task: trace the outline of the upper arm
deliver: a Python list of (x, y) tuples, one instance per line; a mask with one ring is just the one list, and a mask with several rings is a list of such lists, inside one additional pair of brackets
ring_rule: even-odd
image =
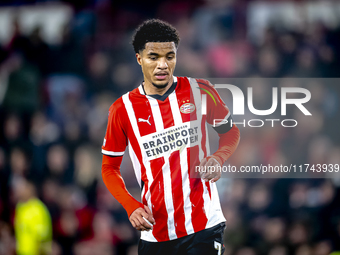
[(102, 154), (110, 156), (123, 156), (125, 150), (127, 145), (127, 141), (126, 130), (124, 123), (124, 111), (116, 104), (114, 104), (110, 107), (106, 132), (102, 147)]
[(217, 133), (222, 134), (228, 132), (232, 127), (231, 122), (232, 118), (229, 109), (222, 99), (217, 91), (214, 87), (209, 81), (200, 79), (197, 81), (201, 90), (201, 93), (206, 95), (207, 103), (207, 122), (212, 125)]

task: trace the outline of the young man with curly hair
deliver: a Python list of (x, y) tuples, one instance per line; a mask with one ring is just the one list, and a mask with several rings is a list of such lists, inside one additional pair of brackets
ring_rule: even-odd
[[(131, 225), (142, 233), (138, 249), (140, 255), (153, 254), (157, 255), (176, 254), (224, 254), (223, 237), (225, 221), (221, 208), (215, 182), (222, 176), (219, 171), (198, 173), (197, 168), (221, 166), (236, 149), (240, 137), (238, 128), (230, 123), (231, 117), (228, 109), (214, 88), (207, 80), (184, 77), (177, 77), (173, 75), (176, 64), (177, 49), (180, 39), (176, 29), (164, 21), (154, 19), (143, 22), (136, 30), (132, 41), (138, 63), (142, 69), (144, 80), (137, 88), (116, 100), (109, 109), (109, 120), (102, 150), (103, 155), (102, 174), (105, 184), (115, 198), (120, 202), (127, 212)], [(120, 166), (125, 149), (128, 146), (136, 177), (141, 188), (141, 204), (127, 191), (120, 173)], [(208, 141), (206, 134), (206, 122), (213, 125), (220, 138), (219, 149), (210, 156)]]

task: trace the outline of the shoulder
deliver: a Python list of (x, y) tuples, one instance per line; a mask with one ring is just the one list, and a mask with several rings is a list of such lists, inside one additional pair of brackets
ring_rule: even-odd
[(36, 215), (40, 215), (42, 211), (46, 209), (46, 207), (40, 200), (36, 198), (33, 198), (28, 201), (24, 203), (21, 203), (17, 205), (17, 210), (24, 214), (23, 215), (23, 216), (26, 215), (25, 217), (28, 215), (30, 215), (30, 217), (35, 217)]
[(199, 87), (203, 86), (202, 83), (209, 85), (210, 84), (212, 86), (210, 82), (206, 80), (202, 79), (195, 78), (191, 77), (186, 77), (186, 76), (184, 77), (176, 77), (177, 82), (179, 82), (181, 84), (187, 84), (191, 86), (192, 88), (195, 87)]
[(182, 81), (180, 82), (185, 83), (191, 84), (190, 85), (192, 89), (196, 89), (198, 88), (200, 89), (202, 94), (207, 94), (218, 95), (218, 93), (211, 82), (205, 79), (188, 77), (177, 77), (178, 81)]
[(39, 199), (37, 198), (33, 198), (35, 199), (32, 199), (29, 201), (30, 205), (33, 209), (37, 211), (42, 212), (47, 210), (47, 208), (43, 202)]
[(112, 103), (109, 109), (109, 116), (111, 112), (112, 113), (120, 111), (124, 106), (123, 100), (123, 96), (120, 97), (115, 101)]
[(202, 94), (216, 95), (217, 97), (218, 93), (214, 87), (214, 85), (209, 81), (205, 79), (193, 78), (190, 79), (195, 81), (190, 83), (192, 84), (192, 86), (194, 82), (195, 84), (194, 85), (200, 89)]
[(197, 79), (199, 78), (195, 79), (199, 87), (204, 88), (213, 89), (214, 87), (214, 86), (210, 81), (203, 79)]
[(189, 77), (177, 77), (177, 80), (181, 82), (186, 82), (190, 83), (191, 86), (207, 88), (212, 89), (214, 89), (214, 85), (209, 81), (205, 79)]
[(221, 105), (226, 106), (224, 102), (213, 84), (209, 81), (205, 79), (195, 79), (197, 85), (201, 92), (201, 94), (205, 94), (209, 95), (208, 98), (208, 100), (212, 99), (212, 102), (216, 105), (220, 104)]

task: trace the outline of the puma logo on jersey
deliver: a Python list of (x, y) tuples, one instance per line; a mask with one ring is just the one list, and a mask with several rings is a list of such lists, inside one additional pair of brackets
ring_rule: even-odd
[(151, 127), (151, 122), (150, 124), (149, 120), (151, 116), (150, 114), (147, 120), (142, 118), (138, 118), (138, 122), (145, 122), (149, 124)]

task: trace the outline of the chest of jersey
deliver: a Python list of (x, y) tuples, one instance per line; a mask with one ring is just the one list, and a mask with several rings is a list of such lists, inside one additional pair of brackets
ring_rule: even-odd
[[(144, 153), (149, 160), (163, 156), (177, 150), (182, 151), (186, 148), (197, 145), (200, 138), (200, 123), (197, 122), (197, 115), (200, 107), (197, 107), (189, 86), (186, 87), (179, 84), (180, 87), (171, 93), (164, 101), (158, 100), (152, 97), (148, 96), (139, 97), (139, 100), (131, 100), (133, 112), (135, 116), (130, 116), (128, 117), (136, 119), (137, 137)], [(130, 132), (135, 132), (135, 130), (130, 130)]]

